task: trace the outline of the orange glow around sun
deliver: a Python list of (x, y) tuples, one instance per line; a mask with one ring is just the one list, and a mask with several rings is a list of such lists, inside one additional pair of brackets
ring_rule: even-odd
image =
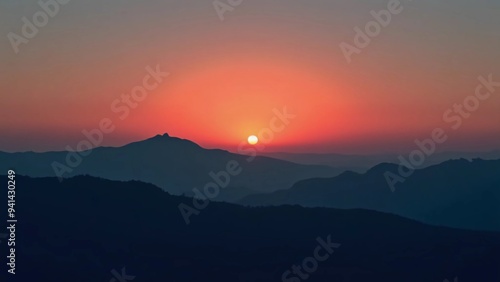
[[(162, 102), (152, 106), (157, 113), (150, 112), (150, 116), (160, 117), (171, 134), (192, 140), (209, 147), (220, 147), (231, 150), (251, 135), (257, 135), (262, 130), (268, 127), (276, 112), (285, 110), (296, 116), (282, 132), (276, 133), (270, 146), (308, 142), (329, 135), (333, 121), (339, 133), (343, 131), (340, 117), (348, 110), (341, 95), (341, 88), (327, 75), (318, 72), (306, 65), (295, 64), (285, 61), (276, 60), (272, 62), (259, 60), (237, 59), (232, 58), (225, 61), (217, 61), (212, 64), (205, 63), (177, 77), (172, 76), (169, 82), (169, 88)], [(150, 123), (156, 124), (155, 120)]]

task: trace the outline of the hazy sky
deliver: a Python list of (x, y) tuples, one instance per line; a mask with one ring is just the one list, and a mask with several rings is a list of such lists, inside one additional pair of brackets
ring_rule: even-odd
[[(373, 18), (369, 11), (386, 9), (390, 1), (356, 0), (327, 1), (323, 0), (245, 0), (220, 18), (212, 1), (108, 0), (71, 1), (59, 6), (58, 10), (36, 34), (19, 45), (17, 55), (7, 34), (23, 36), (23, 16), (33, 23), (33, 15), (42, 9), (36, 1), (18, 0), (1, 0), (0, 5), (0, 87), (1, 99), (0, 124), (0, 151), (61, 150), (67, 145), (73, 146), (84, 137), (81, 132), (98, 128), (102, 118), (109, 118), (115, 127), (113, 132), (105, 134), (103, 145), (119, 145), (164, 133), (190, 139), (206, 147), (217, 147), (235, 151), (241, 141), (269, 126), (274, 109), (286, 109), (296, 117), (281, 131), (276, 133), (267, 150), (353, 153), (400, 152), (414, 148), (414, 139), (428, 138), (435, 127), (442, 127), (450, 138), (438, 149), (478, 151), (500, 148), (500, 87), (477, 106), (459, 126), (456, 112), (449, 113), (447, 123), (442, 115), (455, 104), (462, 104), (468, 95), (474, 95), (480, 75), (500, 82), (500, 0), (401, 1), (399, 14), (392, 14), (391, 19), (349, 63), (338, 45), (344, 42), (354, 46), (355, 27), (364, 28)], [(155, 87), (125, 115), (123, 98), (143, 83), (144, 79)], [(170, 74), (159, 83), (147, 78), (147, 66)], [(481, 93), (488, 93), (484, 86)]]

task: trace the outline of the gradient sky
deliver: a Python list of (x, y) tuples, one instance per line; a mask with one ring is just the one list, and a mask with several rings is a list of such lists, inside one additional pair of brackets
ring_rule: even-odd
[[(287, 107), (296, 117), (265, 149), (271, 151), (360, 153), (401, 152), (415, 148), (413, 140), (427, 138), (435, 127), (443, 127), (450, 137), (438, 150), (484, 151), (500, 148), (500, 88), (471, 115), (458, 130), (452, 130), (442, 117), (446, 110), (473, 93), (478, 83), (477, 76), (491, 74), (500, 82), (500, 2), (496, 0), (401, 1), (403, 9), (348, 65), (339, 47), (340, 42), (353, 43), (355, 26), (363, 27), (372, 17), (369, 11), (385, 9), (389, 1), (374, 0), (280, 0), (274, 1), (246, 0), (220, 20), (211, 1), (168, 1), (162, 0), (128, 1), (74, 0), (61, 7), (59, 13), (15, 54), (6, 35), (11, 31), (21, 35), (22, 17), (30, 17), (40, 9), (36, 1), (0, 1), (0, 90), (1, 100), (0, 123), (0, 151), (61, 150), (67, 145), (73, 146), (83, 138), (81, 130), (97, 128), (101, 118), (110, 118), (116, 126), (115, 131), (105, 136), (103, 145), (119, 145), (164, 133), (192, 140), (206, 147), (235, 151), (239, 143), (268, 126), (275, 108)], [(142, 83), (146, 66), (157, 66), (171, 75), (122, 121), (110, 108), (113, 101)]]

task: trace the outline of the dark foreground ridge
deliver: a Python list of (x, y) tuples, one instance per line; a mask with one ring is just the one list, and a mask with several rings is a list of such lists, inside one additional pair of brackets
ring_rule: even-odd
[[(476, 281), (500, 281), (500, 233), (458, 230), (431, 226), (389, 214), (365, 210), (343, 210), (292, 206), (253, 208), (224, 203), (213, 203), (186, 225), (178, 209), (179, 203), (191, 201), (181, 196), (173, 196), (152, 185), (139, 182), (119, 182), (84, 176), (73, 177), (60, 183), (57, 178), (32, 178), (17, 176), (17, 188), (17, 275), (17, 281), (43, 281), (60, 282), (76, 281), (96, 282), (121, 281), (116, 277), (124, 272), (130, 281), (170, 281), (245, 281), (306, 281), (292, 272), (294, 265), (301, 265), (300, 273), (310, 281), (350, 281), (413, 282), (431, 281), (441, 282), (446, 278), (460, 277), (459, 282)], [(314, 265), (309, 258), (314, 257), (318, 246), (322, 246), (318, 251), (323, 260)], [(282, 274), (290, 271), (283, 280)]]

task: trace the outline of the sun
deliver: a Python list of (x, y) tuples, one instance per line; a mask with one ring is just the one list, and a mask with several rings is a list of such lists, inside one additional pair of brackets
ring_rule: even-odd
[(259, 141), (258, 137), (254, 135), (252, 135), (248, 137), (248, 143), (251, 145), (256, 145)]

